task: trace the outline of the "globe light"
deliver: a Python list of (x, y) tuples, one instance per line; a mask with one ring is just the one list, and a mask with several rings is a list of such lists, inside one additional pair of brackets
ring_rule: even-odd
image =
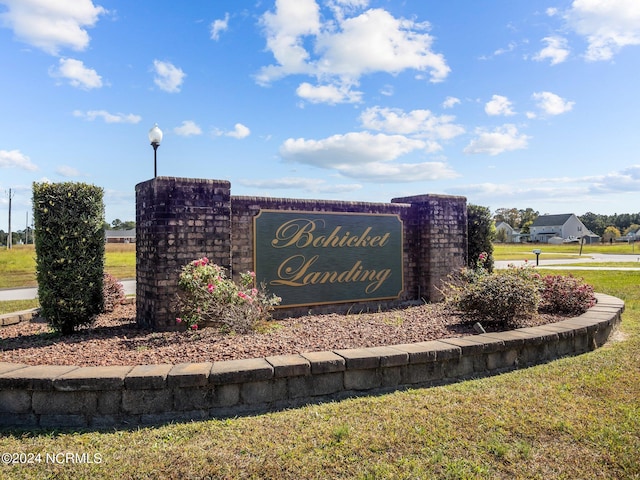
[(150, 143), (154, 150), (154, 178), (157, 177), (157, 149), (161, 143), (163, 138), (163, 133), (156, 123), (148, 132), (148, 136)]

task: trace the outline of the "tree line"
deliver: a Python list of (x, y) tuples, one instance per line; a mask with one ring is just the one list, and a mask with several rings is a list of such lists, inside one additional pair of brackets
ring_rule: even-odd
[[(597, 235), (603, 236), (608, 232), (613, 232), (617, 231), (621, 235), (636, 231), (640, 228), (640, 212), (631, 214), (626, 213), (622, 214), (605, 215), (588, 212), (583, 215), (577, 216), (588, 229)], [(505, 222), (515, 229), (519, 229), (522, 233), (529, 233), (529, 228), (541, 213), (531, 208), (522, 209), (510, 208), (498, 208), (493, 215), (494, 223)]]

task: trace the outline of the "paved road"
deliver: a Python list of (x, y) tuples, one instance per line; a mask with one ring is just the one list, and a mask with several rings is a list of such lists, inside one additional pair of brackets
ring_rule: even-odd
[[(569, 268), (573, 270), (609, 270), (632, 271), (640, 271), (640, 253), (635, 255), (591, 254), (586, 254), (581, 256), (575, 255), (575, 258), (555, 259), (544, 259), (544, 251), (539, 258), (539, 267), (543, 267), (549, 269), (565, 269)], [(617, 262), (636, 262), (639, 267), (624, 267), (606, 266), (608, 267), (575, 266), (567, 267), (566, 265), (574, 263), (586, 264), (591, 263), (614, 263)], [(518, 266), (526, 263), (535, 265), (537, 261), (533, 260), (523, 260), (495, 261), (495, 268), (500, 269), (504, 269), (510, 264)]]
[[(33, 287), (34, 288), (22, 288), (0, 289), (0, 301), (15, 300), (29, 300), (37, 298), (37, 288)], [(135, 280), (122, 280), (121, 283), (123, 284), (125, 295), (136, 294)]]

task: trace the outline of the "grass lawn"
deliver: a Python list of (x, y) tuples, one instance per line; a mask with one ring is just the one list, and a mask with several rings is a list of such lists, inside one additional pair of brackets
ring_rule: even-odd
[[(211, 478), (300, 479), (351, 478), (362, 479), (397, 478), (490, 479), (636, 479), (640, 478), (640, 277), (640, 272), (586, 271), (579, 274), (598, 291), (623, 298), (627, 304), (618, 340), (596, 351), (497, 376), (427, 389), (415, 389), (372, 397), (359, 398), (255, 416), (115, 431), (5, 431), (0, 437), (0, 451), (40, 455), (43, 462), (25, 465), (0, 465), (1, 478)], [(60, 452), (85, 454), (96, 463), (45, 464), (45, 455)]]
[[(0, 249), (0, 288), (26, 287), (37, 286), (35, 268), (35, 250), (33, 245), (18, 245), (9, 250), (5, 248)], [(106, 244), (105, 261), (105, 271), (119, 279), (135, 278), (135, 244)]]
[[(494, 246), (494, 260), (535, 260), (535, 255), (532, 251), (539, 248), (542, 252), (540, 258), (548, 259), (575, 258), (580, 254), (580, 244), (564, 244), (560, 245), (542, 244), (504, 244), (496, 243)], [(582, 245), (582, 256), (587, 257), (592, 254), (640, 255), (640, 244), (616, 243), (612, 244), (604, 244)]]

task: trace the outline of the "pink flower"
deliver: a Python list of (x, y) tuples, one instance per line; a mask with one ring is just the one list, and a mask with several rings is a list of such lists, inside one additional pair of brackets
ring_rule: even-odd
[(256, 296), (258, 294), (258, 290), (255, 288), (254, 287), (251, 291), (251, 295), (254, 296)]
[(251, 271), (247, 273), (253, 278), (255, 278), (256, 275), (255, 272)]
[(238, 296), (243, 299), (246, 299), (247, 297), (247, 295), (246, 294), (242, 292), (238, 292)]
[(196, 330), (198, 329), (198, 325), (197, 324), (193, 324), (191, 327), (192, 330)]
[(213, 284), (208, 284), (207, 288), (210, 294), (211, 293), (214, 291), (215, 287)]
[(176, 322), (179, 323), (183, 322), (182, 321), (182, 319), (178, 317), (177, 319), (176, 317)]

